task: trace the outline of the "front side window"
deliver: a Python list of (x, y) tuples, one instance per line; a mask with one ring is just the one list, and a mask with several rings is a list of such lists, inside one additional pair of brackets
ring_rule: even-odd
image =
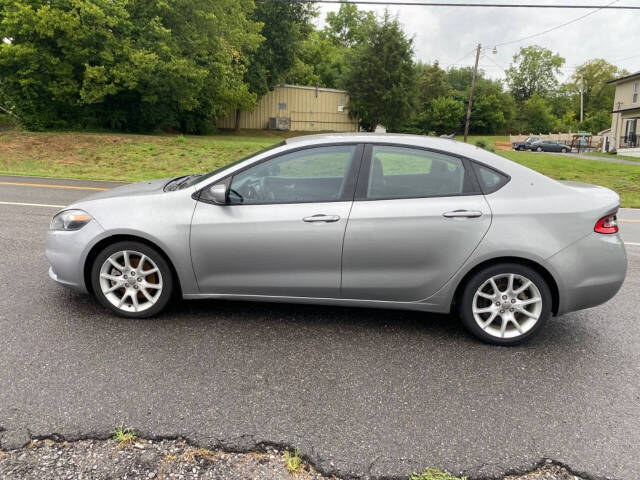
[(350, 166), (356, 150), (356, 145), (340, 145), (305, 149), (285, 154), (258, 164), (234, 175), (230, 183), (229, 200), (231, 204), (291, 203), (339, 201), (342, 197), (347, 183)]
[(405, 147), (385, 146), (377, 146), (373, 145), (366, 195), (366, 199), (410, 198), (457, 195), (463, 194), (465, 173), (463, 162), (458, 158), (438, 153)]

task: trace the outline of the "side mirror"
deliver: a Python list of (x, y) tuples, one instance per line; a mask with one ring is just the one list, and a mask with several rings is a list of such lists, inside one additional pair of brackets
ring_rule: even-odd
[(221, 205), (225, 205), (228, 203), (227, 196), (227, 186), (223, 183), (219, 183), (212, 186), (209, 190), (210, 198), (217, 204)]

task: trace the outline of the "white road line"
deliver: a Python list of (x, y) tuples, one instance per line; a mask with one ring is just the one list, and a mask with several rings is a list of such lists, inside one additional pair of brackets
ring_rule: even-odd
[(634, 242), (624, 242), (626, 246), (627, 245), (636, 246), (640, 246), (640, 243)]
[(10, 202), (0, 201), (0, 205), (4, 205), (25, 206), (41, 207), (54, 208), (62, 208), (65, 206), (63, 205), (41, 204), (30, 203)]

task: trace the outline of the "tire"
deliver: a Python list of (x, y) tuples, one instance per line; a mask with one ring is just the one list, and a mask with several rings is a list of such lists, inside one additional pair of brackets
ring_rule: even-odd
[[(127, 318), (147, 318), (158, 314), (164, 309), (172, 296), (173, 290), (173, 279), (172, 272), (165, 258), (155, 249), (143, 243), (134, 241), (125, 241), (112, 244), (103, 249), (96, 257), (91, 267), (91, 281), (94, 295), (103, 306), (120, 316)], [(142, 270), (138, 270), (142, 261)], [(131, 272), (136, 272), (132, 277)]]
[(542, 147), (537, 147), (536, 150), (537, 152), (541, 152), (543, 151)]
[(561, 148), (561, 153), (565, 154), (567, 153), (567, 149), (563, 148), (562, 150)]
[[(458, 300), (458, 312), (466, 329), (480, 340), (490, 344), (507, 346), (520, 344), (531, 339), (543, 328), (551, 315), (552, 299), (550, 289), (543, 277), (533, 268), (517, 263), (501, 263), (483, 269), (475, 273), (465, 284)], [(532, 284), (520, 293), (516, 292), (526, 284), (528, 280)], [(490, 279), (494, 280), (499, 292), (495, 292)], [(512, 290), (507, 289), (511, 277), (513, 286)], [(532, 301), (538, 297), (540, 301)], [(525, 306), (520, 302), (528, 302)], [(479, 322), (485, 323), (484, 328)], [(527, 314), (521, 313), (525, 309)], [(497, 300), (501, 305), (496, 305)]]

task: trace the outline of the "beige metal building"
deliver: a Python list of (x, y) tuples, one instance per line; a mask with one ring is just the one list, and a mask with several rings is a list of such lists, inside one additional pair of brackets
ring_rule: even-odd
[[(320, 131), (355, 132), (358, 128), (358, 121), (349, 117), (347, 109), (348, 97), (346, 92), (341, 90), (282, 84), (262, 97), (253, 112), (244, 111), (240, 112), (240, 129), (276, 129), (298, 131)], [(232, 113), (218, 122), (218, 128), (235, 128), (235, 114)]]

